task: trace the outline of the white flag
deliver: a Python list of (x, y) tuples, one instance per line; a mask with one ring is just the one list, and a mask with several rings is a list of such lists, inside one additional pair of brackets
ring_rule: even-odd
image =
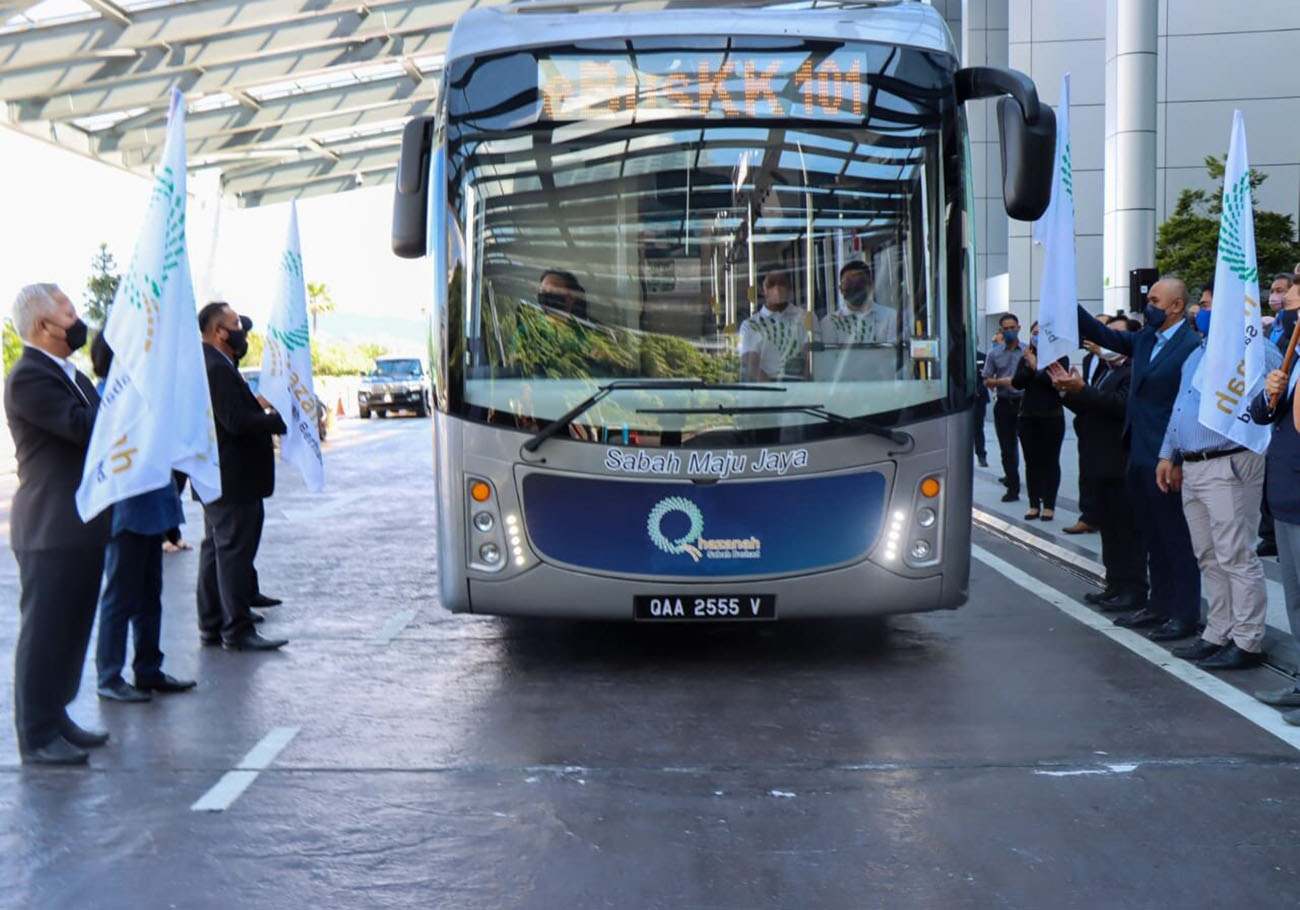
[(283, 417), (288, 429), (280, 444), (281, 458), (297, 467), (310, 491), (319, 492), (324, 486), (323, 457), (319, 435), (311, 361), (309, 324), (296, 207), (295, 202), (291, 206), (286, 248), (281, 257), (279, 291), (272, 310), (266, 333), (258, 390)]
[(1033, 240), (1044, 247), (1044, 268), (1041, 286), (1037, 354), (1039, 368), (1044, 369), (1055, 360), (1072, 353), (1079, 347), (1078, 330), (1074, 220), (1074, 200), (1069, 135), (1069, 72), (1062, 77), (1060, 101), (1057, 110), (1054, 164), (1050, 204), (1043, 216), (1034, 225)]
[(76, 502), (82, 520), (89, 520), (111, 504), (171, 484), (173, 467), (188, 474), (195, 491), (205, 503), (221, 497), (221, 484), (217, 445), (186, 244), (186, 151), (183, 96), (173, 90), (163, 157), (154, 181), (150, 202), (129, 269), (122, 277), (104, 331), (114, 357), (93, 431)]
[(1218, 248), (1214, 282), (1214, 302), (1211, 326), (1196, 384), (1201, 393), (1199, 423), (1260, 454), (1267, 450), (1272, 428), (1251, 422), (1248, 413), (1249, 402), (1264, 380), (1265, 366), (1261, 320), (1255, 237), (1246, 138), (1241, 111), (1235, 112), (1225, 173)]

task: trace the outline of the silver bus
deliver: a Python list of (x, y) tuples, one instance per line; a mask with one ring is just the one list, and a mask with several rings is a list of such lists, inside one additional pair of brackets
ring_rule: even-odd
[(970, 550), (975, 331), (972, 196), (964, 101), (997, 95), (1005, 206), (1012, 218), (1036, 219), (1047, 206), (1056, 121), (1028, 78), (1016, 71), (959, 67), (952, 39), (937, 11), (919, 2), (739, 3), (600, 4), (539, 2), (468, 11), (450, 35), (437, 114), (407, 123), (398, 171), (392, 242), (397, 255), (433, 260), (429, 342), (434, 384), (438, 575), (442, 605), (456, 612), (654, 621), (741, 620), (883, 614), (959, 607), (967, 598)]

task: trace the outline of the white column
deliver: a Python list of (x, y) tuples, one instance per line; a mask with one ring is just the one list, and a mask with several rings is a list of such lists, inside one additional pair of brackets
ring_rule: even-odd
[(1156, 144), (1157, 44), (1158, 0), (1107, 0), (1107, 25), (1106, 206), (1104, 228), (1106, 311), (1129, 308), (1129, 270), (1155, 266)]

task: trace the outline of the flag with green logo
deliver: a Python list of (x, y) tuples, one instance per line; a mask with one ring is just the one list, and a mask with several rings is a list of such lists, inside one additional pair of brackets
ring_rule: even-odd
[(284, 419), (287, 429), (280, 446), (282, 459), (298, 468), (309, 491), (319, 492), (324, 486), (323, 456), (318, 427), (318, 408), (312, 372), (308, 313), (296, 206), (292, 203), (286, 247), (280, 259), (278, 292), (267, 327), (258, 390)]
[(113, 503), (171, 485), (173, 468), (185, 472), (201, 501), (210, 502), (222, 495), (216, 436), (186, 244), (186, 174), (185, 107), (180, 91), (173, 90), (164, 149), (152, 186), (149, 204), (129, 268), (123, 274), (103, 331), (114, 353), (75, 500), (82, 519), (87, 521)]
[(1063, 75), (1057, 114), (1054, 162), (1050, 203), (1045, 213), (1034, 225), (1033, 240), (1044, 247), (1043, 273), (1040, 296), (1037, 354), (1039, 369), (1045, 369), (1051, 362), (1075, 352), (1079, 346), (1078, 331), (1073, 179), (1070, 154), (1069, 117), (1070, 94), (1069, 85), (1070, 74)]
[(1224, 178), (1222, 211), (1214, 283), (1213, 314), (1202, 361), (1194, 378), (1201, 395), (1198, 419), (1202, 425), (1260, 454), (1267, 449), (1271, 431), (1269, 426), (1253, 424), (1248, 415), (1249, 402), (1262, 384), (1265, 374), (1265, 340), (1262, 332), (1256, 250), (1246, 136), (1241, 111), (1235, 111)]

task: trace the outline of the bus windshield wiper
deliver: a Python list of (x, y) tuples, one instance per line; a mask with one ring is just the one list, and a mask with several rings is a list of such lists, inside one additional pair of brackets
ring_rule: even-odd
[(708, 414), (731, 415), (773, 413), (803, 413), (822, 418), (829, 422), (843, 425), (887, 439), (900, 445), (911, 445), (914, 441), (910, 434), (883, 426), (859, 417), (849, 417), (829, 411), (822, 404), (790, 404), (786, 405), (754, 406), (720, 406), (709, 408), (674, 408), (638, 409), (637, 413), (652, 414)]
[(547, 440), (565, 429), (580, 416), (616, 390), (669, 390), (751, 391), (784, 392), (786, 388), (766, 385), (713, 383), (700, 380), (682, 379), (634, 380), (616, 380), (599, 387), (595, 393), (544, 427), (523, 444), (524, 449), (533, 453)]

